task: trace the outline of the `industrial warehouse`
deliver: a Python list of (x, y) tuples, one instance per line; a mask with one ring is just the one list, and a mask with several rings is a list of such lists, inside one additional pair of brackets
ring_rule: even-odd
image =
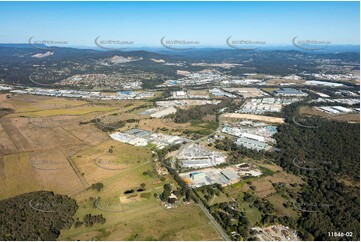
[(315, 108), (321, 111), (325, 112), (331, 115), (345, 114), (346, 113), (359, 112), (359, 109), (355, 108), (348, 108), (340, 106), (320, 106)]
[(181, 166), (186, 169), (193, 168), (202, 168), (215, 166), (226, 162), (226, 156), (220, 152), (214, 151), (210, 149), (200, 146), (196, 144), (190, 144), (179, 153), (177, 157)]
[(159, 149), (162, 149), (167, 146), (169, 145), (173, 145), (188, 142), (189, 140), (185, 138), (182, 138), (178, 136), (167, 135), (159, 133), (154, 133), (149, 131), (138, 129), (129, 129), (129, 130), (122, 132), (116, 132), (110, 135), (111, 138), (120, 142), (129, 144), (137, 146), (145, 146), (149, 144), (157, 145), (155, 146)]
[(268, 112), (280, 112), (282, 108), (283, 107), (290, 104), (301, 100), (298, 98), (286, 98), (276, 97), (278, 98), (272, 97), (267, 97), (265, 98), (255, 98), (247, 100), (238, 111), (235, 112), (239, 113), (243, 113), (260, 114)]
[(230, 166), (223, 169), (221, 168), (208, 168), (200, 170), (182, 173), (180, 175), (184, 181), (192, 187), (199, 187), (207, 185), (215, 184), (219, 184), (225, 186), (236, 183), (243, 177), (248, 177), (252, 176), (257, 177), (263, 173), (259, 169), (249, 164), (242, 163), (238, 165)]
[(308, 94), (296, 89), (292, 88), (280, 88), (278, 89), (273, 91), (273, 94), (276, 96), (296, 96), (301, 97), (308, 96)]
[(262, 150), (270, 150), (276, 142), (272, 137), (277, 131), (277, 127), (269, 125), (263, 122), (257, 122), (249, 120), (244, 120), (242, 121), (229, 124), (229, 123), (223, 125), (222, 131), (223, 133), (232, 135), (237, 137), (236, 144), (244, 147), (250, 149), (254, 149), (259, 151)]

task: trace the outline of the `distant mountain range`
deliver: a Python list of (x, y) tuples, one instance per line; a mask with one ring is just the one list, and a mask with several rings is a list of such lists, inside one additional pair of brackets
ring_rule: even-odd
[[(61, 47), (48, 47), (45, 45), (36, 45), (36, 48), (28, 44), (0, 44), (0, 63), (10, 63), (34, 61), (42, 61), (46, 59), (47, 62), (57, 61), (76, 61), (98, 59), (106, 58), (110, 58), (116, 55), (123, 55), (128, 57), (147, 58), (147, 59), (154, 58), (159, 58), (163, 57), (162, 55), (143, 50), (129, 51), (103, 51), (92, 49), (84, 49)], [(51, 54), (46, 54), (47, 52), (51, 52)], [(48, 58), (39, 58), (43, 56)]]
[[(116, 73), (124, 75), (131, 73), (137, 76), (147, 75), (153, 82), (147, 82), (149, 87), (163, 82), (160, 76), (170, 79), (179, 78), (178, 71), (184, 71), (197, 72), (211, 67), (206, 64), (225, 63), (238, 64), (235, 68), (219, 70), (228, 75), (238, 76), (248, 73), (266, 73), (272, 75), (287, 75), (304, 72), (314, 72), (321, 61), (326, 60), (336, 63), (347, 63), (356, 71), (359, 65), (360, 51), (348, 51), (328, 52), (324, 50), (314, 51), (303, 51), (295, 49), (287, 49), (281, 50), (275, 49), (261, 50), (263, 49), (244, 50), (213, 48), (198, 48), (186, 50), (150, 49), (143, 50), (127, 49), (127, 51), (85, 49), (65, 47), (49, 47), (45, 45), (13, 44), (0, 44), (0, 79), (11, 84), (27, 84), (31, 83), (29, 76), (36, 74), (55, 82), (76, 74), (112, 74)], [(56, 76), (62, 72), (61, 78)], [(203, 66), (197, 65), (207, 63)]]
[[(315, 53), (328, 53), (351, 52), (360, 52), (360, 45), (330, 45), (320, 50), (309, 50), (301, 49), (295, 46), (291, 45), (265, 45), (257, 50), (264, 51), (269, 51), (280, 50), (284, 51), (293, 50), (297, 50), (302, 52)], [(184, 51), (178, 51), (169, 49), (162, 47), (146, 47), (148, 46), (143, 47), (139, 46), (140, 47), (131, 47), (125, 50), (123, 50), (124, 52), (135, 51), (143, 50), (144, 51), (160, 53), (178, 53)], [(50, 47), (43, 44), (36, 44), (37, 49), (60, 48), (65, 48), (78, 49), (85, 50), (83, 49), (102, 51), (104, 52), (105, 50), (98, 47), (82, 46), (57, 47)], [(35, 47), (27, 43), (0, 43), (0, 47), (4, 47), (21, 48), (30, 49)], [(229, 47), (200, 47), (191, 50), (194, 51), (200, 51), (229, 50), (233, 50)]]
[(137, 49), (129, 49), (120, 51), (116, 50), (105, 51), (105, 50), (73, 48), (69, 47), (49, 47), (45, 45), (38, 45), (34, 46), (26, 43), (20, 44), (0, 44), (0, 63), (8, 64), (15, 63), (25, 63), (30, 62), (34, 64), (59, 62), (68, 61), (79, 61), (85, 63), (90, 61), (118, 56), (141, 58), (145, 60), (157, 59), (161, 59), (165, 61), (183, 61), (186, 56), (186, 61), (195, 62), (200, 62), (205, 61), (209, 62), (230, 61), (240, 61), (247, 57), (250, 58), (258, 57), (263, 58), (264, 54), (275, 59), (284, 58), (285, 55), (319, 55), (317, 54), (329, 55), (346, 54), (359, 55), (360, 51), (359, 46), (355, 46), (351, 45), (347, 46), (329, 46), (325, 49), (312, 51), (301, 50), (294, 47), (278, 47), (250, 50), (239, 50), (228, 48), (196, 48), (188, 50), (177, 51), (164, 48), (148, 48), (139, 50)]

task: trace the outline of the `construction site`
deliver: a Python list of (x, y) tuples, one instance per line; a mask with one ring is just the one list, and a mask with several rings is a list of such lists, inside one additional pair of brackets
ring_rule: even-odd
[(255, 235), (255, 237), (261, 241), (301, 241), (301, 240), (298, 236), (296, 231), (289, 228), (289, 227), (283, 225), (277, 224), (279, 225), (271, 225), (267, 227), (262, 228), (258, 227), (254, 227), (250, 229)]

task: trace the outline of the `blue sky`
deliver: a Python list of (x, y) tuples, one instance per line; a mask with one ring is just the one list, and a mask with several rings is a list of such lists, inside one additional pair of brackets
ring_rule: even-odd
[(160, 39), (165, 36), (170, 39), (176, 39), (198, 41), (205, 46), (224, 46), (226, 38), (230, 36), (236, 39), (259, 41), (264, 41), (268, 44), (283, 45), (291, 45), (292, 38), (298, 35), (300, 39), (330, 41), (334, 44), (360, 44), (360, 12), (359, 2), (0, 2), (0, 43), (26, 43), (31, 36), (40, 40), (66, 41), (69, 45), (78, 46), (94, 46), (94, 39), (99, 36), (105, 40), (115, 40), (134, 41), (135, 45), (144, 46), (160, 46)]

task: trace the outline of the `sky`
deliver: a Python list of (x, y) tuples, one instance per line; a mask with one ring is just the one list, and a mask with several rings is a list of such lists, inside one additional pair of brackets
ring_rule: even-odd
[(305, 40), (329, 41), (333, 44), (360, 44), (360, 2), (0, 2), (0, 43), (27, 43), (31, 36), (35, 40), (43, 40), (59, 42), (72, 46), (95, 46), (95, 37), (101, 40), (130, 41), (136, 46), (160, 47), (160, 41), (165, 35), (167, 40), (177, 40), (196, 41), (202, 46), (225, 46), (227, 38), (231, 36), (233, 40), (242, 40), (261, 41), (271, 45), (291, 45), (294, 37)]

